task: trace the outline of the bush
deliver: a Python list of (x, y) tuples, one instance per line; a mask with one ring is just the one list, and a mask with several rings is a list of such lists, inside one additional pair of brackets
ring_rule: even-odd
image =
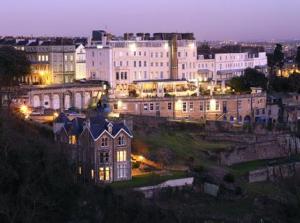
[(195, 166), (193, 169), (193, 171), (199, 174), (200, 174), (204, 171), (204, 167), (201, 165), (197, 165), (199, 166)]
[(138, 161), (134, 163), (133, 162), (132, 167), (134, 169), (138, 169), (139, 168), (141, 163)]
[(223, 179), (225, 182), (230, 183), (234, 183), (235, 182), (235, 178), (234, 175), (230, 174), (226, 174)]

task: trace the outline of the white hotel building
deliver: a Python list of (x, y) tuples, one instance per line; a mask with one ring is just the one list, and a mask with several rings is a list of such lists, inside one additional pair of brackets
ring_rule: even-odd
[(87, 79), (97, 79), (108, 81), (113, 89), (115, 89), (119, 92), (128, 90), (130, 85), (135, 82), (144, 82), (170, 80), (180, 80), (184, 79), (189, 80), (195, 80), (197, 77), (197, 55), (196, 40), (141, 40), (137, 38), (136, 40), (111, 41), (104, 45), (91, 46), (86, 48), (87, 68)]
[(243, 74), (245, 69), (249, 68), (253, 68), (258, 69), (265, 73), (267, 70), (267, 57), (265, 52), (253, 53), (244, 52), (242, 53), (218, 53), (210, 55), (206, 59), (204, 55), (198, 55), (197, 65), (199, 77), (200, 80), (211, 79), (215, 81), (225, 81), (230, 79), (235, 76), (239, 76)]
[(148, 91), (153, 89), (152, 88), (156, 82), (156, 88), (161, 90), (166, 89), (166, 83), (177, 82), (187, 86), (189, 82), (208, 81), (208, 80), (221, 81), (227, 80), (234, 76), (238, 76), (242, 74), (246, 68), (265, 68), (267, 64), (267, 60), (266, 53), (251, 54), (249, 53), (233, 53), (215, 54), (206, 59), (203, 55), (197, 55), (196, 41), (192, 38), (182, 38), (181, 34), (168, 34), (168, 39), (158, 39), (153, 38), (145, 40), (139, 37), (135, 37), (129, 40), (116, 40), (108, 41), (105, 39), (100, 45), (99, 43), (86, 47), (86, 79), (104, 80), (109, 82), (113, 90), (118, 94), (124, 95), (130, 91), (132, 84), (137, 83), (144, 86), (148, 84)]

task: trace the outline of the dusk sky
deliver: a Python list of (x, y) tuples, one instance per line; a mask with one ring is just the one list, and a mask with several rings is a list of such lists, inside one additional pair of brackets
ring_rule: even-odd
[(106, 0), (1, 0), (0, 11), (0, 35), (48, 35), (71, 36), (89, 36), (93, 29), (104, 29), (120, 36), (125, 32), (194, 32), (198, 40), (251, 40), (274, 39), (300, 39), (300, 0)]

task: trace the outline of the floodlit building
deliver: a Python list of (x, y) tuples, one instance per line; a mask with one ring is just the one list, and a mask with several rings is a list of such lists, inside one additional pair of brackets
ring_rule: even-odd
[(85, 46), (82, 44), (76, 46), (75, 55), (75, 79), (78, 80), (82, 79), (86, 79), (86, 55)]
[(253, 92), (252, 94), (238, 95), (223, 95), (209, 96), (187, 97), (142, 98), (118, 98), (110, 100), (111, 106), (114, 113), (129, 115), (162, 117), (174, 119), (186, 119), (198, 121), (225, 121), (233, 123), (246, 123), (255, 122), (266, 123), (266, 115), (267, 97), (265, 92)]
[(45, 41), (38, 41), (38, 40), (25, 46), (25, 50), (26, 54), (32, 65), (32, 74), (22, 81), (29, 83), (44, 84), (56, 84), (69, 83), (73, 81), (75, 77), (75, 46), (71, 43), (60, 41), (61, 42)]
[(116, 94), (126, 96), (133, 82), (138, 81), (161, 80), (196, 80), (197, 76), (197, 70), (196, 66), (197, 58), (197, 52), (196, 43), (192, 34), (164, 33), (157, 33), (150, 39), (145, 35), (139, 34), (139, 36), (134, 37), (128, 34), (124, 40), (114, 40), (106, 41), (106, 39), (102, 40), (102, 44), (93, 44), (86, 48), (87, 64), (87, 77), (90, 79), (98, 79), (108, 81)]
[(265, 52), (252, 53), (246, 52), (241, 53), (215, 53), (208, 55), (198, 55), (197, 66), (200, 80), (204, 80), (208, 79), (216, 81), (226, 81), (236, 76), (240, 76), (244, 74), (245, 69), (250, 68), (257, 69), (265, 73), (267, 72), (267, 57)]

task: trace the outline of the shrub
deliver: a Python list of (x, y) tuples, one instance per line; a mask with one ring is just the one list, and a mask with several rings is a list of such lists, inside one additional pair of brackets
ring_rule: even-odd
[(134, 169), (138, 169), (140, 166), (140, 162), (136, 161), (138, 162), (132, 163), (132, 168)]
[(230, 174), (226, 174), (223, 179), (225, 182), (230, 183), (234, 183), (235, 182), (235, 178), (234, 175)]

